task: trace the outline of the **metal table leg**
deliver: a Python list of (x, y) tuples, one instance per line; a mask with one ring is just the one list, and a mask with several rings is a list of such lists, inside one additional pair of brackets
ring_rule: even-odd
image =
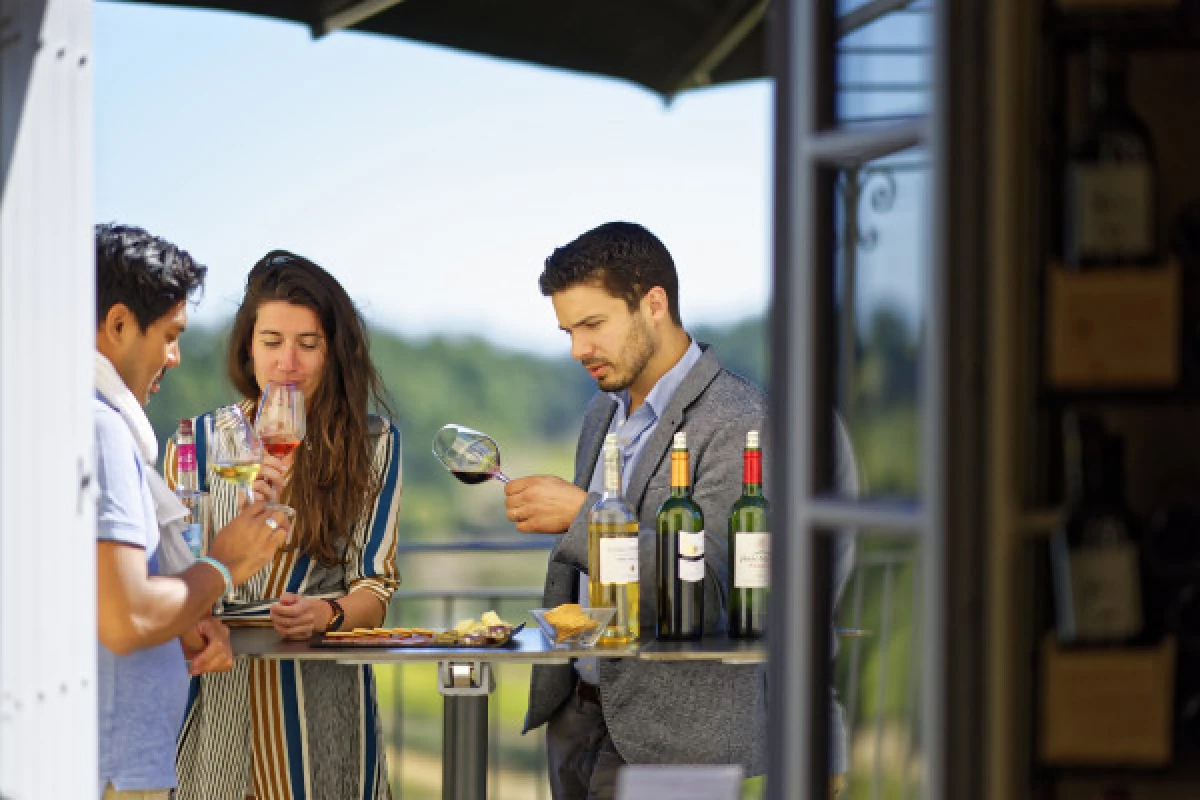
[(439, 692), (443, 695), (444, 711), (443, 752), (443, 800), (486, 800), (487, 792), (488, 732), (488, 697), (495, 687), (494, 677), (489, 662), (439, 662), (438, 667)]

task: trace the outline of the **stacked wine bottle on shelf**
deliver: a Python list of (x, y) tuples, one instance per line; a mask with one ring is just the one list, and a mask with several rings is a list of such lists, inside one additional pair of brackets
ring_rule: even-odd
[[(658, 597), (655, 612), (655, 638), (666, 640), (694, 640), (704, 636), (704, 581), (706, 573), (705, 521), (703, 512), (693, 498), (686, 432), (676, 432), (672, 442), (670, 494), (656, 512), (654, 579)], [(621, 459), (616, 434), (606, 436), (603, 452), (603, 495), (589, 512), (588, 580), (590, 605), (617, 609), (612, 621), (599, 640), (600, 644), (628, 644), (642, 639), (639, 622), (641, 570), (648, 566), (639, 564), (639, 529), (636, 515), (623, 498), (620, 471)], [(770, 541), (767, 517), (769, 507), (762, 488), (762, 455), (758, 431), (748, 431), (743, 459), (743, 492), (728, 514), (728, 635), (737, 638), (759, 638), (766, 634)]]
[(1097, 416), (1073, 412), (1065, 420), (1064, 441), (1067, 496), (1062, 523), (1052, 536), (1050, 546), (1055, 599), (1056, 633), (1061, 644), (1111, 644), (1135, 641), (1143, 632), (1143, 606), (1137, 525), (1124, 500), (1123, 440), (1109, 432)]
[(1129, 101), (1127, 53), (1101, 37), (1091, 43), (1088, 61), (1088, 115), (1082, 131), (1069, 152), (1065, 179), (1066, 213), (1064, 239), (1066, 263), (1072, 268), (1082, 270), (1123, 266), (1156, 266), (1160, 256), (1156, 240), (1157, 186), (1154, 147), (1148, 127)]

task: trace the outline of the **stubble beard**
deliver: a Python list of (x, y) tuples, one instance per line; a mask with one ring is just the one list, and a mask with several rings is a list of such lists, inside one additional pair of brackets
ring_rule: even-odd
[(656, 352), (656, 346), (650, 331), (643, 320), (638, 316), (625, 341), (621, 345), (616, 362), (612, 364), (612, 371), (609, 376), (597, 380), (599, 388), (607, 392), (619, 392), (628, 389), (640, 376)]

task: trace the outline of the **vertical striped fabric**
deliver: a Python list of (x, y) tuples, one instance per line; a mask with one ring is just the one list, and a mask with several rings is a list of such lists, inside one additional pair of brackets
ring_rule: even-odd
[[(382, 800), (390, 796), (373, 672), (369, 666), (346, 666), (323, 662), (272, 661), (238, 658), (231, 672), (193, 678), (187, 713), (178, 744), (179, 800), (244, 800), (250, 793), (260, 800)], [(299, 551), (282, 552), (265, 568), (233, 593), (228, 602), (247, 603), (276, 597), (286, 590), (307, 595), (335, 596), (366, 590), (386, 606), (399, 583), (396, 561), (397, 520), (402, 486), (400, 433), (394, 425), (372, 417), (372, 435), (377, 437), (374, 463), (384, 482), (371, 515), (355, 530), (342, 565), (328, 569)], [(209, 492), (210, 516), (205, 532), (206, 540), (236, 514), (236, 486), (207, 473), (202, 418), (196, 418), (198, 468)], [(164, 467), (168, 483), (174, 485), (174, 444), (168, 443)]]

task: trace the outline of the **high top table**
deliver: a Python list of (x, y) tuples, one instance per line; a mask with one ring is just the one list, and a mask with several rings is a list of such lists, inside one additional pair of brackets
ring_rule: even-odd
[(765, 641), (731, 640), (721, 635), (695, 641), (677, 642), (650, 641), (638, 646), (598, 646), (587, 648), (551, 644), (538, 629), (518, 631), (509, 647), (319, 647), (306, 642), (284, 642), (272, 628), (238, 628), (231, 631), (234, 654), (277, 660), (324, 660), (353, 665), (383, 663), (417, 662), (438, 663), (438, 688), (444, 703), (443, 764), (443, 800), (486, 800), (488, 745), (487, 737), (488, 697), (495, 687), (491, 664), (501, 662), (541, 664), (564, 664), (577, 657), (624, 658), (663, 661), (712, 661), (735, 664), (758, 663), (766, 661)]

